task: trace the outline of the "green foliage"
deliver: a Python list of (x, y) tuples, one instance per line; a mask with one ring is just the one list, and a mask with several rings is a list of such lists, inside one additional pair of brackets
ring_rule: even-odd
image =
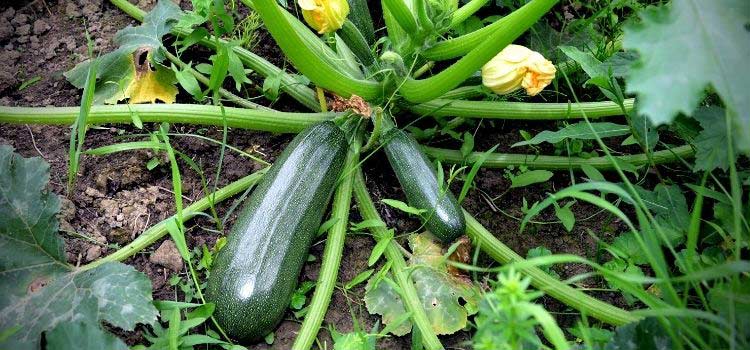
[(673, 349), (674, 345), (671, 339), (662, 325), (656, 318), (646, 318), (646, 319), (617, 328), (613, 337), (605, 346), (605, 350), (664, 350)]
[[(42, 332), (51, 330), (65, 322), (84, 319), (91, 323), (90, 327), (99, 327), (98, 323), (103, 320), (115, 326), (131, 331), (137, 323), (152, 324), (156, 317), (156, 311), (151, 302), (151, 283), (147, 277), (130, 266), (118, 263), (108, 263), (91, 270), (75, 269), (66, 262), (62, 240), (57, 234), (58, 223), (55, 216), (59, 210), (59, 201), (55, 195), (45, 190), (49, 175), (49, 166), (39, 158), (24, 159), (13, 153), (9, 146), (0, 146), (0, 188), (8, 189), (0, 192), (0, 231), (0, 273), (3, 280), (0, 302), (0, 329), (4, 330), (17, 327), (16, 331), (0, 344), (4, 347), (16, 349), (35, 349), (39, 347)], [(108, 342), (112, 339), (87, 329), (92, 338)]]
[(546, 182), (554, 176), (553, 172), (546, 170), (530, 170), (525, 166), (521, 166), (517, 169), (513, 166), (507, 167), (504, 172), (504, 176), (510, 180), (511, 184), (510, 188), (517, 188), (529, 186), (534, 184)]
[(520, 274), (512, 269), (505, 273), (499, 274), (493, 291), (485, 294), (479, 305), (478, 313), (475, 319), (477, 330), (472, 339), (473, 347), (478, 350), (503, 349), (538, 349), (544, 346), (536, 331), (537, 327), (541, 327), (545, 332), (548, 341), (554, 344), (556, 349), (565, 349), (569, 348), (560, 330), (549, 315), (543, 308), (530, 302), (539, 297), (541, 293), (526, 291), (531, 281), (528, 277), (522, 278)]
[(710, 85), (722, 99), (727, 108), (738, 145), (743, 152), (750, 152), (750, 99), (746, 98), (750, 87), (750, 69), (745, 69), (750, 52), (750, 33), (747, 29), (747, 24), (750, 19), (750, 3), (743, 0), (719, 0), (706, 2), (693, 0), (675, 0), (669, 4), (644, 10), (639, 13), (641, 21), (625, 28), (624, 47), (638, 51), (640, 58), (632, 67), (627, 79), (628, 90), (637, 94), (640, 112), (647, 116), (657, 125), (671, 122), (679, 113), (691, 115), (705, 96), (704, 90)]
[[(540, 257), (548, 256), (552, 255), (552, 252), (544, 246), (538, 246), (527, 251), (526, 258), (529, 259)], [(558, 273), (550, 268), (551, 267), (547, 265), (542, 265), (544, 266), (539, 266), (540, 269), (554, 277), (559, 279), (560, 277)]]
[[(127, 97), (128, 87), (143, 80), (150, 74), (156, 74), (155, 81), (165, 90), (174, 89), (172, 101), (177, 92), (173, 85), (174, 75), (171, 70), (161, 64), (165, 57), (165, 49), (162, 42), (162, 37), (168, 33), (182, 14), (180, 8), (172, 2), (163, 0), (158, 2), (156, 7), (145, 16), (143, 24), (136, 27), (130, 26), (121, 30), (115, 35), (114, 42), (119, 48), (91, 61), (85, 61), (66, 73), (66, 77), (70, 83), (79, 88), (83, 88), (86, 81), (87, 73), (91, 64), (95, 61), (98, 67), (96, 74), (96, 86), (93, 100), (95, 104), (109, 103), (113, 104)], [(164, 92), (156, 97), (164, 100)]]
[(307, 300), (307, 293), (315, 287), (316, 283), (313, 281), (302, 281), (292, 295), (290, 303), (290, 307), (295, 310), (301, 310), (304, 306)]
[(736, 161), (736, 155), (734, 159), (729, 159), (725, 151), (728, 140), (727, 134), (726, 113), (724, 109), (717, 107), (703, 107), (696, 110), (693, 116), (700, 124), (702, 129), (693, 141), (696, 148), (695, 165), (693, 169), (695, 171), (705, 170), (710, 171), (717, 168), (725, 171), (729, 168), (729, 163)]
[[(418, 295), (436, 334), (452, 334), (464, 328), (467, 324), (469, 316), (475, 313), (479, 297), (479, 289), (467, 277), (453, 275), (448, 272), (443, 250), (440, 245), (426, 234), (413, 234), (408, 237), (412, 254), (408, 264), (413, 270), (411, 274)], [(377, 274), (371, 277), (366, 287), (365, 301), (368, 311), (372, 314), (380, 314), (384, 324), (390, 328), (392, 323), (400, 318), (406, 311), (400, 296), (399, 288), (390, 277)], [(411, 331), (412, 325), (408, 320), (390, 331), (395, 335), (405, 335)]]
[(192, 331), (196, 328), (203, 327), (206, 321), (210, 318), (214, 311), (214, 304), (196, 304), (166, 301), (159, 301), (155, 302), (159, 308), (161, 321), (168, 323), (166, 328), (159, 321), (153, 325), (152, 331), (147, 331), (144, 336), (151, 345), (136, 345), (132, 350), (191, 350), (200, 345), (215, 345), (228, 350), (248, 350), (244, 347), (224, 341), (214, 332), (210, 330), (200, 333)]
[(590, 127), (587, 122), (580, 122), (568, 125), (558, 131), (552, 131), (546, 130), (541, 132), (529, 140), (515, 143), (512, 147), (528, 145), (537, 145), (545, 142), (555, 144), (567, 140), (592, 140), (598, 137), (603, 138), (628, 135), (630, 134), (630, 128), (626, 125), (617, 124), (609, 122), (590, 123)]
[(81, 320), (73, 321), (61, 322), (53, 329), (45, 334), (47, 345), (45, 349), (50, 350), (66, 350), (70, 349), (91, 350), (98, 350), (102, 349), (115, 350), (128, 350), (127, 346), (123, 341), (111, 334), (103, 330), (100, 326), (92, 324), (86, 321)]

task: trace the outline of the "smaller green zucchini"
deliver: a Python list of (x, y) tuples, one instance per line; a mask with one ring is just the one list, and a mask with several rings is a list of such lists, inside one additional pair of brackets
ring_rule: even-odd
[(465, 233), (465, 218), (462, 210), (454, 196), (448, 188), (441, 190), (437, 180), (436, 172), (432, 164), (424, 154), (416, 140), (409, 134), (394, 127), (384, 134), (383, 140), (386, 142), (383, 147), (390, 163), (406, 195), (409, 206), (427, 210), (423, 215), (425, 227), (434, 235), (444, 242), (449, 243)]

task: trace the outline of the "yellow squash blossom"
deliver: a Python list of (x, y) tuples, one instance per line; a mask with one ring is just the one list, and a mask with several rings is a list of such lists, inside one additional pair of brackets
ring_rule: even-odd
[(319, 34), (330, 33), (340, 29), (349, 13), (349, 6), (347, 0), (299, 0), (298, 2), (305, 20), (313, 29), (317, 30)]
[(528, 95), (533, 96), (542, 91), (555, 77), (556, 69), (554, 65), (539, 53), (520, 45), (509, 45), (482, 67), (482, 78), (483, 84), (498, 94), (507, 94), (521, 88), (525, 89)]

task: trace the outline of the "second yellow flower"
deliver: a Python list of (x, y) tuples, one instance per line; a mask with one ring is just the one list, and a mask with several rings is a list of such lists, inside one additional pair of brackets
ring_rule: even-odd
[(520, 45), (514, 45), (510, 44), (497, 55), (483, 66), (481, 71), (483, 84), (498, 94), (507, 94), (521, 88), (525, 89), (528, 95), (533, 96), (542, 91), (555, 77), (556, 69), (554, 65), (539, 53)]

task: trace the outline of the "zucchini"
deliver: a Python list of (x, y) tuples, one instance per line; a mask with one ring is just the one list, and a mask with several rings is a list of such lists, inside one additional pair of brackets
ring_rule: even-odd
[(218, 253), (212, 265), (206, 291), (206, 300), (215, 304), (214, 316), (223, 329), (233, 338), (246, 341), (255, 341), (261, 339), (275, 328), (282, 318), (288, 306), (302, 267), (308, 256), (309, 249), (342, 169), (348, 146), (344, 132), (332, 122), (324, 122), (310, 127), (296, 136), (276, 160), (244, 206), (227, 239), (227, 243)]
[(368, 44), (374, 44), (376, 39), (375, 34), (374, 27), (370, 11), (366, 0), (348, 0), (348, 2), (350, 9), (349, 19), (357, 28)]
[(439, 188), (435, 169), (423, 153), (420, 146), (414, 138), (405, 132), (394, 127), (383, 136), (386, 141), (383, 147), (390, 163), (406, 195), (409, 205), (427, 211), (424, 215), (426, 229), (444, 242), (449, 243), (465, 233), (465, 218), (462, 210), (449, 188), (443, 191)]

